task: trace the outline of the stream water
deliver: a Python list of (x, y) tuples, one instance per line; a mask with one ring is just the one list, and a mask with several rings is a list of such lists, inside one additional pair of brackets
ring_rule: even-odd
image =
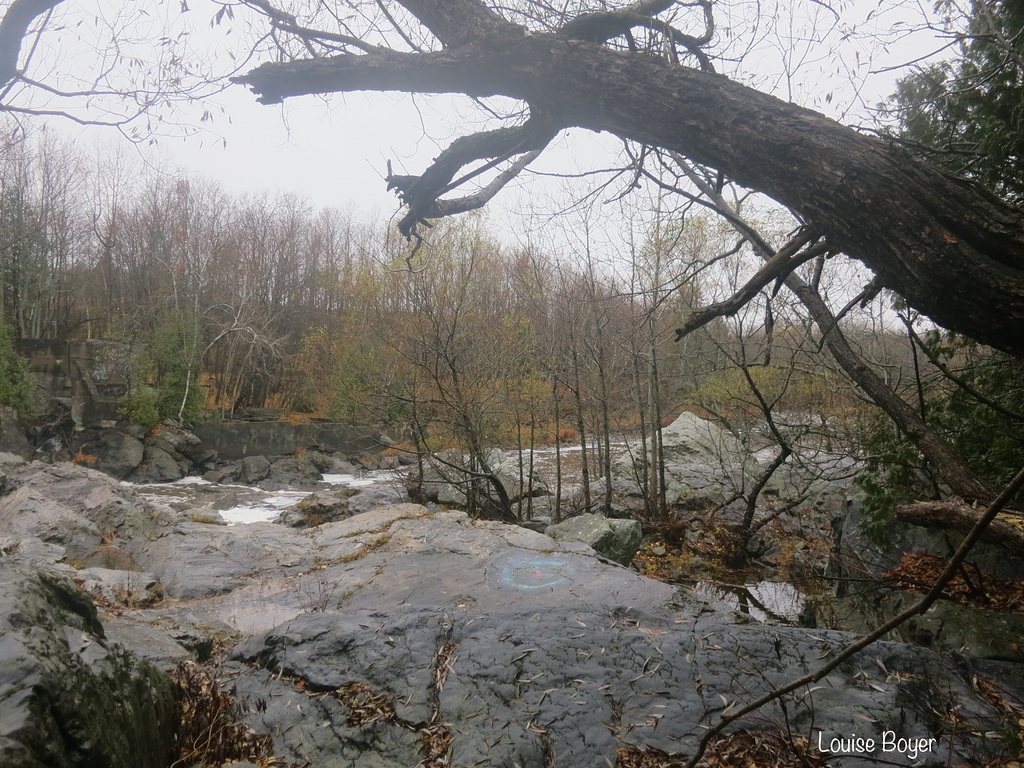
[[(126, 484), (146, 499), (182, 511), (196, 511), (205, 514), (216, 514), (230, 526), (273, 521), (284, 510), (297, 504), (312, 492), (308, 490), (290, 490), (268, 491), (252, 486), (237, 484), (216, 484), (198, 477), (187, 477), (174, 482), (153, 484)], [(791, 624), (797, 621), (807, 602), (805, 595), (789, 582), (765, 580), (742, 584), (701, 581), (680, 584), (681, 588), (690, 588), (706, 599), (719, 603), (760, 623)], [(323, 474), (321, 490), (327, 490), (336, 486), (358, 488), (401, 481), (403, 470), (382, 470), (351, 474)], [(563, 488), (567, 490), (579, 483), (582, 450), (576, 445), (562, 447)], [(547, 480), (555, 476), (555, 451), (553, 446), (543, 446), (534, 450), (534, 467)], [(613, 444), (613, 448), (619, 455), (627, 449), (626, 441)], [(555, 482), (549, 480), (552, 491)]]
[[(284, 510), (297, 504), (312, 492), (308, 490), (290, 490), (268, 491), (252, 486), (237, 484), (216, 484), (198, 477), (187, 477), (170, 483), (144, 484), (125, 484), (150, 501), (170, 506), (180, 511), (193, 510), (217, 514), (229, 525), (272, 521)], [(401, 477), (401, 471), (382, 470), (358, 474), (324, 474), (321, 489), (326, 490), (336, 486), (356, 488), (394, 482)]]

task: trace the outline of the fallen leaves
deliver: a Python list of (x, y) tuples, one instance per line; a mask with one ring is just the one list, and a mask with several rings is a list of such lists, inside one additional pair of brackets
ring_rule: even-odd
[[(988, 574), (970, 566), (957, 573), (943, 592), (943, 596), (954, 602), (984, 610), (1010, 612), (1024, 614), (1024, 582)], [(925, 553), (910, 553), (905, 555), (898, 566), (883, 576), (883, 583), (888, 587), (916, 593), (926, 593), (946, 567), (946, 561), (937, 556)]]

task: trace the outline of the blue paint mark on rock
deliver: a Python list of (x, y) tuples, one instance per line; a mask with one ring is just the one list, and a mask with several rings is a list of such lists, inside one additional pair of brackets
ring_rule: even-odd
[(532, 590), (545, 588), (552, 589), (569, 584), (571, 580), (567, 573), (573, 566), (569, 558), (550, 555), (524, 550), (513, 550), (501, 554), (493, 559), (488, 574), (488, 585), (493, 589), (509, 589)]

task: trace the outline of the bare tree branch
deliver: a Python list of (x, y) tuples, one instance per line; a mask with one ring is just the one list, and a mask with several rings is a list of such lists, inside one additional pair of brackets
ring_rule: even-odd
[[(412, 236), (417, 225), (428, 220), (482, 206), (504, 186), (551, 141), (559, 128), (533, 114), (524, 125), (475, 134), (457, 139), (435, 159), (431, 166), (419, 176), (389, 174), (386, 180), (390, 189), (394, 189), (410, 210), (399, 224), (399, 230), (407, 238)], [(453, 184), (452, 179), (461, 168), (476, 160), (497, 158), (497, 162), (527, 152), (529, 160), (516, 164), (476, 195), (455, 200), (443, 201), (437, 197), (477, 174), (470, 174)]]
[(794, 238), (769, 259), (765, 263), (736, 293), (726, 300), (695, 310), (681, 327), (676, 330), (675, 341), (679, 341), (689, 334), (717, 318), (733, 315), (749, 303), (763, 288), (775, 281), (782, 281), (799, 266), (831, 250), (826, 242), (811, 246), (800, 252), (802, 247), (816, 238), (813, 232), (803, 232)]
[(941, 597), (944, 589), (960, 568), (970, 551), (1002, 509), (1024, 486), (1024, 469), (1023, 467), (979, 518), (959, 546), (943, 572), (929, 591), (922, 599), (871, 632), (850, 643), (846, 648), (816, 670), (790, 682), (750, 703), (721, 716), (718, 722), (706, 731), (700, 740), (696, 751), (687, 762), (687, 768), (696, 768), (710, 741), (730, 723), (794, 691), (820, 680), (847, 660), (911, 618), (924, 612)]
[(488, 202), (534, 160), (540, 156), (542, 150), (534, 150), (523, 155), (512, 164), (509, 168), (499, 174), (488, 184), (472, 195), (454, 199), (437, 200), (435, 204), (437, 209), (436, 217), (438, 218), (481, 208)]
[(526, 29), (503, 19), (479, 0), (400, 0), (400, 4), (416, 17), (442, 44), (445, 48), (455, 48), (472, 43), (479, 44), (491, 37), (512, 35), (520, 37), (526, 34)]
[(629, 5), (618, 9), (580, 14), (562, 25), (558, 30), (559, 34), (574, 39), (596, 43), (603, 43), (612, 38), (622, 35), (634, 26), (647, 24), (656, 16), (674, 5), (674, 0), (640, 0)]
[(64, 0), (13, 0), (0, 23), (0, 87), (5, 86), (18, 76), (17, 64), (21, 49), (22, 42), (34, 21), (60, 4)]
[(565, 23), (557, 32), (566, 37), (588, 42), (602, 44), (615, 37), (627, 35), (633, 27), (641, 27), (662, 33), (673, 43), (682, 46), (698, 60), (703, 71), (715, 71), (710, 59), (701, 48), (712, 40), (714, 32), (714, 25), (711, 2), (699, 2), (705, 12), (705, 30), (698, 36), (686, 34), (666, 22), (658, 20), (656, 16), (674, 5), (671, 0), (640, 0), (628, 6), (608, 11), (582, 14)]
[(914, 307), (937, 322), (1017, 356), (1024, 355), (1024, 337), (1018, 331), (1024, 321), (1024, 214), (982, 189), (914, 157), (897, 144), (847, 128), (816, 113), (699, 69), (675, 65), (664, 58), (612, 49), (553, 33), (527, 34), (474, 0), (407, 0), (403, 3), (447, 48), (437, 53), (344, 55), (312, 61), (265, 64), (237, 80), (251, 86), (265, 102), (275, 102), (294, 95), (369, 90), (465, 94), (477, 97), (501, 95), (525, 101), (560, 127), (581, 127), (681, 154), (787, 206), (838, 250), (864, 262), (886, 287), (896, 290)]

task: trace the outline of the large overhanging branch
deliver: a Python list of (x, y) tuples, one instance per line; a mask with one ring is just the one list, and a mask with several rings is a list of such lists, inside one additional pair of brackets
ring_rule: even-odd
[[(434, 218), (482, 207), (546, 147), (557, 131), (557, 127), (534, 114), (524, 125), (475, 134), (458, 139), (439, 155), (422, 175), (418, 176), (388, 174), (387, 181), (389, 189), (394, 189), (410, 210), (398, 225), (401, 233), (408, 238), (413, 235), (418, 224)], [(440, 196), (464, 183), (485, 170), (517, 155), (524, 155), (491, 183), (474, 195), (450, 200), (440, 200)], [(453, 181), (456, 174), (469, 163), (483, 159), (491, 160), (484, 167)]]
[(0, 22), (0, 88), (4, 87), (19, 75), (17, 67), (22, 43), (35, 20), (47, 13), (64, 0), (14, 0), (8, 8)]
[[(403, 2), (449, 48), (434, 53), (349, 55), (301, 62), (265, 64), (241, 78), (268, 103), (303, 94), (371, 90), (506, 96), (526, 101), (555, 125), (610, 132), (620, 137), (675, 152), (721, 172), (743, 186), (764, 193), (793, 210), (835, 248), (862, 261), (876, 273), (883, 285), (901, 294), (910, 305), (945, 326), (1016, 355), (1024, 353), (1024, 214), (987, 192), (914, 157), (890, 142), (849, 129), (816, 113), (718, 76), (642, 54), (632, 54), (552, 33), (524, 35), (522, 28), (482, 12), (474, 14), (464, 37), (447, 37), (458, 20), (444, 2)], [(475, 0), (457, 0), (450, 7), (480, 6)]]
[(280, 103), (286, 98), (305, 95), (363, 91), (394, 91), (408, 93), (460, 93), (477, 97), (502, 95), (491, 80), (495, 65), (492, 54), (478, 51), (448, 51), (421, 53), (403, 53), (381, 50), (361, 55), (345, 54), (323, 58), (263, 64), (244, 75), (232, 78), (233, 82), (249, 85), (259, 95), (258, 102), (266, 104)]

